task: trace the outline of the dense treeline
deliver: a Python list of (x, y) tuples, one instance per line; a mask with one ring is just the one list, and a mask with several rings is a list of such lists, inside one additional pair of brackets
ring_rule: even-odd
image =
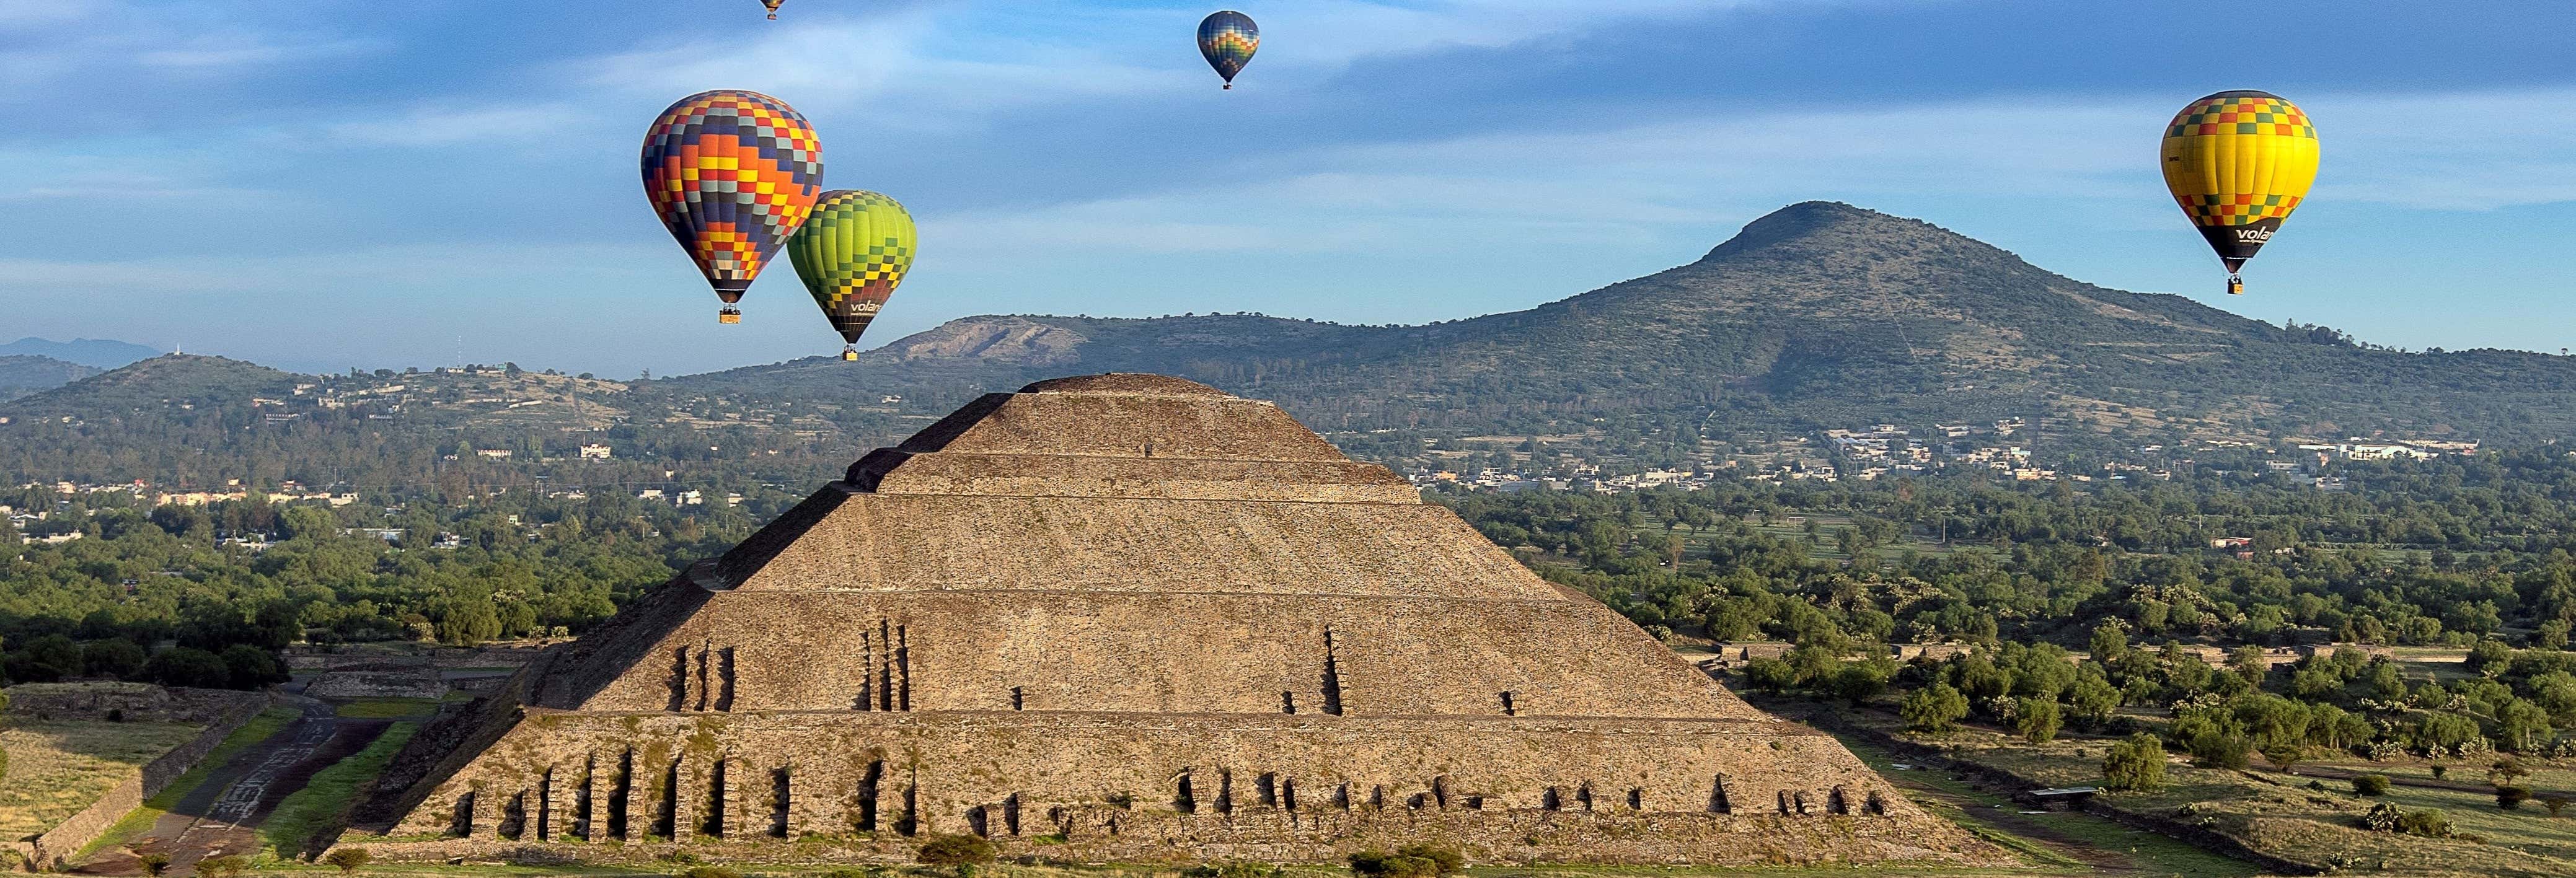
[[(390, 506), (275, 505), (257, 500), (143, 508), (128, 493), (108, 492), (62, 497), (38, 488), (17, 492), (13, 506), (51, 510), (41, 529), (83, 535), (67, 542), (26, 546), (0, 561), (0, 668), (11, 681), (45, 681), (70, 676), (105, 676), (189, 685), (257, 685), (275, 677), (275, 666), (261, 661), (288, 643), (413, 639), (469, 644), (502, 637), (575, 633), (607, 617), (629, 596), (664, 581), (695, 559), (719, 553), (797, 498), (780, 490), (751, 487), (741, 507), (725, 506), (721, 491), (701, 506), (639, 500), (634, 491), (595, 491), (580, 500), (513, 491), (454, 506), (421, 499)], [(16, 546), (19, 536), (0, 523), (0, 542)]]
[[(1797, 644), (1785, 657), (1751, 662), (1751, 685), (1868, 701), (1894, 688), (1907, 725), (1935, 732), (1972, 716), (2044, 740), (2063, 724), (2119, 732), (2123, 704), (2167, 709), (2166, 739), (2208, 764), (2242, 766), (2251, 751), (2286, 765), (2319, 746), (2384, 757), (2403, 752), (2467, 758), (2495, 749), (2559, 754), (2575, 749), (2557, 731), (2576, 726), (2576, 654), (2565, 651), (2576, 616), (2576, 458), (2545, 448), (2464, 458), (2340, 465), (2350, 489), (2333, 493), (2290, 483), (2264, 466), (2204, 466), (2171, 482), (2001, 483), (1971, 477), (1875, 482), (1742, 483), (1625, 495), (1547, 493), (1462, 495), (1445, 500), (1499, 544), (1518, 547), (1542, 574), (1592, 594), (1659, 634), (1701, 634), (1722, 641), (1773, 639)], [(2265, 646), (2322, 642), (2467, 647), (2478, 680), (2433, 681), (2356, 647), (2324, 650), (2292, 662), (2267, 659)], [(1945, 640), (1980, 647), (1944, 660), (1898, 663), (1881, 644)], [(2221, 669), (2194, 648), (2232, 650)]]

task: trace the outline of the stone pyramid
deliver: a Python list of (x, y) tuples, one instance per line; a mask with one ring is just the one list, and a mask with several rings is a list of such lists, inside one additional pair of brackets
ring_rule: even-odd
[(976, 832), (1015, 854), (1098, 862), (1248, 857), (1322, 862), (1362, 848), (1425, 842), (1460, 847), (1475, 861), (1790, 862), (1983, 858), (1987, 848), (1908, 802), (1831, 738), (1760, 714), (1598, 601), (1544, 581), (1386, 468), (1354, 462), (1275, 406), (1166, 376), (1114, 374), (1057, 379), (983, 397), (893, 448), (881, 449), (719, 559), (700, 564), (578, 641), (539, 658), (473, 719), (434, 737), (457, 743), (405, 793), (378, 852), (439, 857), (531, 843), (641, 851), (684, 845), (712, 856), (759, 857), (766, 844), (847, 860), (902, 859), (928, 834)]

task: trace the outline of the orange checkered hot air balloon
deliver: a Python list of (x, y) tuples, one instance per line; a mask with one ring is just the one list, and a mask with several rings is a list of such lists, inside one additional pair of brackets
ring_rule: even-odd
[(2172, 195), (2229, 270), (2228, 293), (2241, 295), (2244, 287), (2237, 273), (2275, 233), (2312, 187), (2321, 154), (2315, 128), (2302, 110), (2281, 97), (2260, 91), (2225, 91), (2194, 101), (2172, 120), (2163, 139), (2160, 164)]
[(823, 168), (818, 140), (808, 121), (782, 101), (751, 91), (723, 90), (698, 93), (675, 103), (657, 118), (645, 137), (641, 157), (643, 183), (657, 215), (686, 250), (725, 305), (718, 316), (721, 323), (739, 323), (739, 311), (734, 305), (786, 240), (807, 220), (820, 194)]

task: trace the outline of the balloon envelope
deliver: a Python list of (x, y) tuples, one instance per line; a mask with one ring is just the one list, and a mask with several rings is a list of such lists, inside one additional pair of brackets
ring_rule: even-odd
[(749, 91), (723, 90), (698, 93), (675, 103), (652, 124), (642, 145), (641, 166), (644, 185), (655, 211), (725, 303), (735, 302), (785, 241), (804, 223), (820, 192), (823, 165), (816, 135), (803, 116), (779, 100)]
[(1252, 58), (1260, 41), (1259, 29), (1250, 17), (1240, 12), (1226, 10), (1209, 14), (1198, 27), (1197, 41), (1204, 58), (1220, 75), (1230, 87), (1232, 81)]
[(880, 193), (857, 190), (836, 190), (824, 193), (808, 221), (789, 242), (788, 255), (801, 279), (832, 325), (848, 343), (855, 343), (908, 272), (917, 249), (914, 223), (900, 203)]
[(2320, 154), (2318, 135), (2305, 113), (2285, 99), (2260, 91), (2225, 91), (2205, 97), (2184, 108), (2169, 125), (2161, 145), (2161, 168), (2172, 195), (2232, 273), (2237, 270), (2267, 242), (2306, 195), (2315, 180)]

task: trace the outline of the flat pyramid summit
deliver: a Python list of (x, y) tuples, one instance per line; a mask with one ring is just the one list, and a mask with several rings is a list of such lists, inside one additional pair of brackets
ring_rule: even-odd
[(1360, 848), (1421, 841), (1458, 846), (1478, 860), (1737, 863), (1982, 857), (1979, 843), (1907, 802), (1829, 737), (1761, 715), (1596, 600), (1544, 581), (1385, 468), (1353, 462), (1275, 406), (1166, 376), (1115, 374), (1056, 379), (981, 398), (897, 446), (870, 452), (846, 474), (718, 559), (700, 563), (591, 633), (535, 662), (466, 726), (421, 737), (462, 742), (407, 789), (385, 853), (448, 857), (490, 846), (620, 841), (629, 853), (665, 843), (723, 850), (803, 839), (850, 859), (907, 859), (916, 836), (972, 831), (1015, 853), (1100, 862), (1242, 856), (1320, 862)]

